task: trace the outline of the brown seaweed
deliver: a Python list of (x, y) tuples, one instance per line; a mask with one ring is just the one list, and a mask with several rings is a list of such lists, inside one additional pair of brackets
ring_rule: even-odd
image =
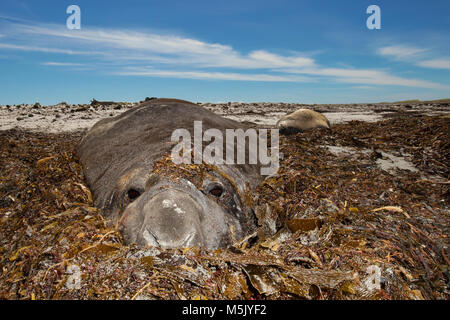
[[(12, 130), (0, 131), (0, 299), (448, 299), (449, 277), (448, 247), (449, 221), (449, 164), (450, 118), (414, 115), (373, 123), (353, 122), (335, 126), (331, 133), (320, 130), (282, 137), (280, 147), (284, 156), (278, 174), (266, 179), (250, 199), (254, 204), (259, 226), (259, 231), (228, 249), (208, 252), (198, 248), (187, 248), (182, 250), (151, 248), (144, 249), (125, 245), (117, 228), (107, 223), (93, 203), (74, 149), (83, 133), (49, 134)], [(384, 171), (376, 164), (382, 152), (408, 154), (419, 171)], [(185, 175), (201, 179), (203, 172), (200, 166), (171, 167), (163, 160), (155, 166), (155, 170), (181, 170)], [(367, 285), (370, 265), (381, 269), (380, 287), (374, 289)], [(352, 147), (353, 154), (334, 155), (326, 146)]]

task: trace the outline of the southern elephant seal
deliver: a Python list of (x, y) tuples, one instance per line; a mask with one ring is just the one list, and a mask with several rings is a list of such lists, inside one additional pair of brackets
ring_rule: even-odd
[(300, 109), (284, 116), (277, 122), (276, 126), (280, 129), (280, 133), (286, 134), (295, 133), (300, 131), (304, 131), (316, 128), (325, 128), (330, 129), (331, 126), (329, 120), (322, 114), (318, 112), (308, 109)]
[[(110, 222), (118, 224), (127, 243), (136, 243), (142, 246), (149, 245), (170, 248), (200, 246), (209, 249), (225, 247), (242, 238), (254, 230), (256, 223), (248, 194), (263, 178), (260, 173), (260, 165), (242, 164), (231, 165), (225, 164), (210, 165), (205, 163), (176, 165), (170, 159), (170, 153), (175, 144), (171, 139), (174, 130), (184, 128), (193, 136), (194, 121), (201, 121), (204, 131), (211, 128), (224, 132), (228, 129), (246, 129), (244, 124), (222, 117), (202, 107), (187, 101), (172, 99), (152, 99), (113, 118), (101, 120), (89, 130), (78, 146), (77, 150), (88, 183), (93, 193), (95, 205), (103, 210), (104, 214)], [(251, 152), (244, 141), (249, 156)]]

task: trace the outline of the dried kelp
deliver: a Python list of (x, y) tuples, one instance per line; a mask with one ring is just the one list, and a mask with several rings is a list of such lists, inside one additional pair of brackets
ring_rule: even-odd
[[(332, 133), (320, 130), (282, 137), (280, 146), (283, 157), (278, 174), (268, 178), (259, 186), (252, 199), (259, 226), (259, 231), (228, 249), (208, 252), (196, 247), (179, 250), (145, 249), (125, 245), (116, 227), (107, 223), (93, 203), (74, 149), (83, 133), (48, 134), (9, 130), (0, 132), (0, 298), (7, 299), (448, 299), (449, 158), (450, 118), (430, 117), (412, 115), (374, 123), (353, 122), (333, 127)], [(385, 171), (376, 164), (383, 151), (408, 156), (420, 171)], [(182, 170), (186, 177), (202, 177), (201, 166), (166, 167), (163, 160), (155, 165), (155, 170)], [(349, 147), (352, 153), (339, 155), (332, 153), (326, 146)], [(372, 284), (374, 265), (380, 272), (378, 283)]]

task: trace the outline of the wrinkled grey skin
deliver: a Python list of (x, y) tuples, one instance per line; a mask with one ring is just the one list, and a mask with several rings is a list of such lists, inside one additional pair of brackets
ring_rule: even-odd
[[(210, 249), (225, 247), (244, 237), (255, 228), (255, 219), (252, 210), (245, 205), (241, 198), (247, 187), (254, 188), (262, 179), (258, 165), (222, 165), (216, 167), (233, 181), (231, 182), (215, 171), (209, 172), (201, 188), (197, 188), (189, 181), (182, 179), (176, 182), (152, 172), (153, 164), (172, 149), (175, 143), (170, 141), (172, 133), (175, 129), (182, 128), (189, 130), (193, 139), (193, 130), (194, 120), (203, 120), (203, 132), (210, 128), (216, 128), (224, 133), (226, 129), (247, 128), (241, 123), (221, 117), (204, 108), (186, 101), (173, 99), (156, 99), (144, 103), (113, 118), (101, 120), (93, 126), (79, 144), (77, 151), (84, 170), (87, 181), (93, 193), (95, 205), (100, 208), (112, 223), (118, 223), (127, 243), (136, 243), (141, 246), (151, 245), (166, 248), (174, 248), (198, 246)], [(209, 192), (218, 186), (223, 192), (219, 197)]]

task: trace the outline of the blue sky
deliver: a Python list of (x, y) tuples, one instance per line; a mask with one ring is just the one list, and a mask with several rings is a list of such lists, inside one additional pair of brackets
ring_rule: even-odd
[[(0, 104), (34, 103), (53, 104), (63, 101), (71, 103), (86, 103), (92, 100), (139, 101), (148, 96), (173, 97), (196, 101), (257, 101), (319, 103), (379, 102), (412, 99), (427, 99), (450, 98), (450, 0), (412, 1), (366, 1), (362, 0), (266, 1), (217, 1), (157, 1), (137, 0), (119, 1), (87, 0), (47, 0), (37, 1), (1, 0), (0, 5)], [(66, 7), (76, 3), (81, 9), (81, 30), (69, 30), (66, 26)], [(366, 8), (373, 3), (381, 7), (381, 30), (368, 30)]]

